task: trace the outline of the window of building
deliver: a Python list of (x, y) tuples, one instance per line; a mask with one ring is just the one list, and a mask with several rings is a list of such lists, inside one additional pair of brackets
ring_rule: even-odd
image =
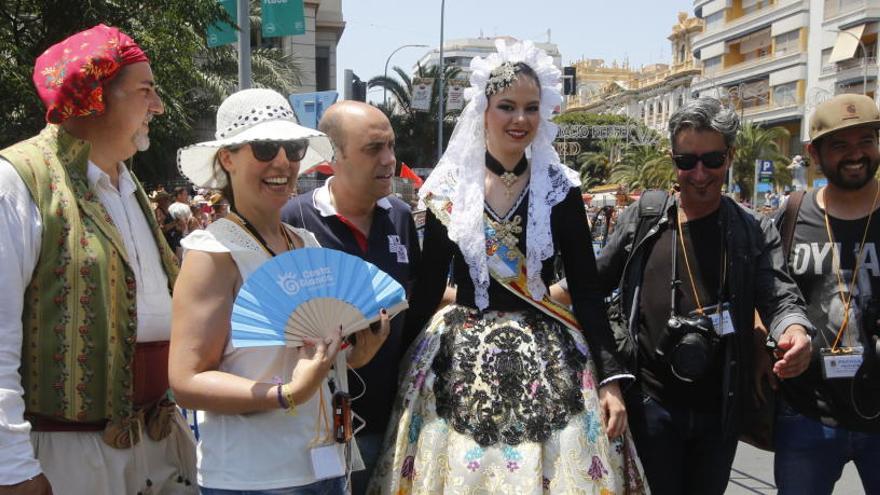
[(758, 59), (768, 55), (771, 47), (771, 42), (770, 29), (768, 28), (731, 41), (729, 45), (729, 49), (730, 53), (739, 56), (741, 62), (745, 62)]
[(717, 56), (703, 61), (703, 69), (704, 75), (711, 75), (717, 73), (722, 67), (722, 56)]
[(747, 15), (765, 8), (774, 3), (772, 0), (742, 0), (742, 9), (743, 15)]
[(791, 106), (797, 104), (797, 81), (779, 85), (773, 87), (773, 93), (772, 98), (774, 106), (781, 107)]
[(329, 47), (323, 46), (315, 46), (315, 77), (316, 91), (322, 91), (331, 89), (330, 82), (330, 51)]
[(710, 31), (720, 28), (724, 21), (724, 12), (723, 10), (705, 17), (705, 27), (706, 31)]
[(775, 54), (780, 55), (795, 53), (800, 51), (800, 30), (796, 30), (781, 34), (775, 37)]

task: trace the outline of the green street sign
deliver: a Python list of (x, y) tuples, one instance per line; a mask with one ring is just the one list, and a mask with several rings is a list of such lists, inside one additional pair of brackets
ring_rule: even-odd
[(262, 37), (266, 38), (299, 35), (305, 34), (305, 17), (303, 0), (261, 0), (262, 9)]
[[(212, 48), (236, 42), (238, 38), (236, 26), (220, 21), (208, 26), (207, 37), (208, 46)], [(236, 0), (218, 0), (232, 19), (236, 19), (237, 15), (237, 7)]]

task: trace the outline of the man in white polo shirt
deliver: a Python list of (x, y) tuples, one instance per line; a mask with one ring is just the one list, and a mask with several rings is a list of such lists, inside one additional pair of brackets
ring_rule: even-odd
[[(395, 136), (387, 117), (375, 107), (356, 101), (344, 101), (332, 105), (320, 120), (319, 129), (330, 137), (334, 147), (333, 176), (320, 188), (291, 200), (281, 213), (284, 222), (312, 231), (323, 247), (340, 250), (363, 258), (389, 274), (409, 290), (420, 254), (417, 234), (409, 206), (391, 193), (391, 183), (397, 166), (394, 152)], [(371, 362), (358, 370), (366, 389), (359, 390), (360, 379), (349, 377), (352, 396), (356, 397), (363, 391), (363, 396), (353, 402), (353, 411), (366, 420), (365, 430), (356, 438), (367, 469), (353, 474), (352, 485), (354, 495), (363, 493), (377, 459), (396, 394), (398, 367), (401, 357), (412, 337), (403, 335), (403, 318), (400, 314), (391, 321), (391, 333)]]

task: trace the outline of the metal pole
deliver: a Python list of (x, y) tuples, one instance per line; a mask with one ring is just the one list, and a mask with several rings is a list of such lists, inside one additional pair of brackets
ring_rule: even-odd
[(239, 90), (247, 89), (252, 86), (250, 31), (249, 14), (249, 0), (238, 0), (237, 21), (240, 28), (238, 46), (238, 72)]
[[(428, 45), (420, 44), (408, 44), (399, 47), (390, 54), (386, 60), (384, 70), (384, 78), (387, 79), (387, 72), (389, 63), (392, 56), (400, 50), (405, 48), (412, 47), (419, 47), (421, 48), (428, 47)], [(383, 86), (383, 106), (387, 107), (387, 86)]]
[(443, 151), (443, 130), (444, 108), (444, 58), (443, 60), (444, 52), (443, 46), (444, 42), (444, 26), (445, 0), (441, 0), (441, 13), (439, 59), (439, 83), (438, 106), (438, 126), (437, 159), (438, 163)]

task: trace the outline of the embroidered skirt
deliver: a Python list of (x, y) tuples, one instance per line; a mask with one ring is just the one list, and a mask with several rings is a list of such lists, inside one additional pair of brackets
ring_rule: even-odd
[(519, 312), (478, 311), (454, 304), (438, 312), (409, 351), (388, 433), (368, 493), (373, 494), (480, 494), (491, 493), (524, 495), (549, 493), (636, 494), (648, 492), (630, 435), (609, 441), (602, 425), (593, 365), (583, 336), (536, 311)]

